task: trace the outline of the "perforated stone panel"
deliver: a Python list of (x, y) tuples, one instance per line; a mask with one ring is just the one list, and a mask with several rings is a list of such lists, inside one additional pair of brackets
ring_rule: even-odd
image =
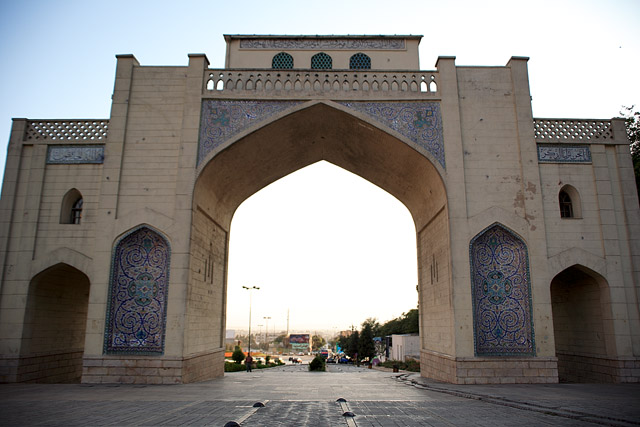
[(332, 60), (331, 56), (325, 53), (321, 52), (312, 56), (311, 61), (311, 69), (332, 69)]
[(357, 53), (350, 57), (350, 66), (349, 64), (350, 69), (371, 69), (371, 58), (363, 53)]
[(552, 119), (534, 119), (535, 139), (552, 140), (578, 140), (613, 139), (613, 133), (610, 120), (588, 120)]
[(273, 57), (272, 64), (272, 69), (293, 69), (293, 58), (291, 55), (283, 52), (277, 54)]
[(80, 120), (76, 121), (48, 120), (41, 120), (37, 121), (28, 121), (24, 140), (102, 140), (107, 138), (109, 120)]

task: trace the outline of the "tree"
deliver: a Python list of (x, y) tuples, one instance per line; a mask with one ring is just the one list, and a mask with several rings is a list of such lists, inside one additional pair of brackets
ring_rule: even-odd
[(326, 341), (322, 336), (318, 335), (313, 335), (312, 338), (312, 350), (318, 350), (323, 347), (326, 343)]
[(347, 344), (347, 348), (345, 350), (346, 354), (357, 362), (359, 359), (358, 351), (359, 347), (359, 332), (355, 329), (348, 338)]
[(623, 109), (620, 113), (625, 120), (625, 124), (627, 135), (631, 143), (630, 146), (636, 182), (636, 186), (640, 194), (640, 111), (634, 111), (634, 105), (630, 107), (622, 107)]
[(367, 325), (371, 328), (372, 336), (375, 337), (380, 336), (381, 329), (381, 325), (379, 323), (376, 318), (367, 318), (361, 325), (363, 331), (366, 325)]
[(245, 359), (245, 355), (244, 354), (239, 346), (236, 346), (234, 351), (232, 355), (232, 359), (233, 359), (235, 363), (240, 364)]
[(360, 360), (367, 359), (371, 360), (375, 355), (375, 347), (373, 339), (374, 338), (373, 331), (373, 327), (371, 322), (365, 321), (362, 325), (361, 333), (359, 338), (358, 349), (358, 357)]
[(400, 317), (391, 320), (387, 322), (380, 327), (380, 332), (379, 336), (386, 336), (394, 334), (402, 334), (419, 333), (419, 313), (417, 308), (409, 310), (407, 313), (403, 313)]

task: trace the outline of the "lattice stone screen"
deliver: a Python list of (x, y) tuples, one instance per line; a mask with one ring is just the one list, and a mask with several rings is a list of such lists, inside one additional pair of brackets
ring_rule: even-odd
[(606, 139), (613, 139), (613, 132), (610, 120), (581, 120), (559, 119), (534, 119), (535, 138), (541, 140), (583, 140)]
[(72, 121), (64, 120), (39, 120), (37, 121), (28, 121), (26, 130), (24, 140), (102, 140), (107, 138), (108, 130), (109, 120), (76, 120)]

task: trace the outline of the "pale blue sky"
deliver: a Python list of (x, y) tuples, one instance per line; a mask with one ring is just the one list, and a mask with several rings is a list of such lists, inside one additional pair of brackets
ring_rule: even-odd
[[(224, 67), (224, 34), (424, 34), (420, 47), (421, 69), (433, 69), (439, 55), (456, 55), (458, 65), (505, 65), (511, 56), (528, 56), (534, 115), (538, 117), (607, 118), (617, 115), (622, 105), (640, 104), (638, 77), (640, 66), (640, 1), (452, 1), (408, 0), (382, 1), (243, 1), (41, 1), (3, 1), (0, 7), (0, 54), (3, 60), (0, 83), (0, 165), (3, 169), (12, 116), (39, 119), (108, 118), (117, 54), (133, 53), (143, 65), (187, 65), (187, 53), (206, 53), (213, 67)], [(317, 300), (305, 290), (294, 289), (296, 300), (284, 304), (291, 307), (293, 328), (344, 328), (371, 315), (386, 320), (415, 306), (415, 258), (410, 266), (373, 261), (387, 247), (404, 260), (415, 255), (411, 216), (403, 218), (391, 196), (367, 190), (359, 180), (353, 180), (344, 172), (321, 165), (294, 176), (242, 207), (233, 223), (228, 325), (241, 327), (248, 317), (239, 314), (246, 304), (246, 295), (234, 293), (243, 284), (263, 284), (265, 292), (255, 298), (256, 319), (271, 315), (278, 329), (285, 326), (286, 309), (266, 296), (291, 294), (294, 283), (321, 283), (331, 288), (346, 288), (335, 277), (345, 277), (358, 294), (380, 295), (386, 285), (403, 292), (401, 300), (393, 303), (383, 296), (338, 310), (335, 303)], [(270, 271), (257, 260), (264, 257), (241, 245), (243, 232), (238, 228), (255, 226), (249, 246), (258, 247), (258, 242), (272, 242), (265, 248), (286, 258), (295, 256), (273, 248), (273, 238), (307, 256), (304, 272), (293, 270), (285, 281), (282, 269)], [(405, 235), (403, 243), (371, 238), (370, 234), (343, 237), (372, 214), (399, 215), (392, 223), (398, 229), (383, 230), (372, 224), (380, 235)], [(262, 228), (259, 221), (275, 203), (291, 215), (283, 227), (303, 218), (299, 231), (290, 227), (289, 237), (254, 234)], [(309, 223), (326, 227), (317, 236), (301, 239), (310, 230)], [(372, 195), (347, 209), (353, 193)], [(349, 247), (348, 253), (363, 256), (345, 261), (336, 254)], [(365, 279), (362, 273), (376, 270), (381, 280)], [(316, 196), (301, 203), (296, 191)], [(355, 212), (352, 227), (344, 216), (344, 212)], [(349, 245), (362, 240), (366, 245), (356, 250)], [(244, 271), (261, 271), (259, 275), (242, 276)], [(275, 284), (285, 282), (286, 293)], [(294, 306), (303, 308), (294, 316)]]

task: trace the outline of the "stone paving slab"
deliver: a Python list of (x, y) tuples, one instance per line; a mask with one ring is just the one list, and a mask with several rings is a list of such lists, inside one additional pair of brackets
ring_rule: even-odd
[[(270, 370), (232, 373), (211, 381), (182, 385), (90, 385), (0, 384), (0, 426), (223, 426), (232, 420), (243, 426), (409, 426), (578, 426), (601, 425), (640, 426), (640, 385), (582, 384), (471, 386), (459, 386), (434, 382), (409, 373), (397, 374), (349, 366), (330, 366), (326, 373), (308, 372), (307, 366), (289, 366)], [(342, 416), (347, 410), (355, 413), (353, 418)], [(263, 402), (266, 407), (254, 408), (256, 402)], [(337, 403), (339, 396), (346, 399), (346, 403)]]

